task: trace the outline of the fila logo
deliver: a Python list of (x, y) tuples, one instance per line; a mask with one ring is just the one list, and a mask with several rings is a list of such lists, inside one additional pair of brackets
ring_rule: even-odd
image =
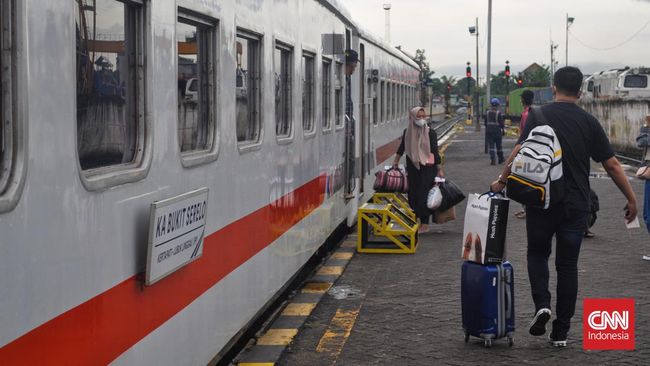
[(623, 312), (615, 311), (610, 312), (604, 311), (595, 311), (590, 313), (588, 317), (588, 323), (591, 328), (595, 330), (603, 330), (608, 329), (616, 330), (618, 329), (627, 330), (629, 326), (629, 311), (621, 311)]
[(544, 171), (544, 167), (541, 163), (537, 163), (537, 165), (533, 166), (533, 164), (528, 162), (524, 163), (519, 162), (519, 163), (513, 165), (513, 170), (516, 172), (522, 171), (525, 173), (543, 173)]

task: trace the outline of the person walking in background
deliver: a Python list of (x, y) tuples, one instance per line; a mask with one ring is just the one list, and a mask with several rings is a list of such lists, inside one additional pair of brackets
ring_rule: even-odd
[[(645, 126), (641, 127), (640, 133), (636, 140), (638, 147), (644, 148), (642, 157), (643, 163), (646, 169), (650, 170), (650, 116), (646, 116), (645, 121)], [(645, 180), (643, 217), (648, 231), (650, 234), (650, 178)], [(650, 261), (650, 255), (644, 255), (642, 259)]]
[[(532, 107), (533, 102), (534, 98), (534, 93), (529, 90), (524, 90), (521, 95), (521, 103), (523, 107), (523, 110), (521, 114), (520, 124), (519, 131), (519, 137), (521, 140), (523, 133), (528, 116)], [(524, 219), (526, 214), (525, 213), (525, 206), (522, 205), (522, 210), (516, 213), (515, 212), (515, 217), (520, 219)]]
[(597, 119), (583, 110), (577, 104), (583, 79), (581, 71), (574, 67), (562, 67), (554, 74), (553, 85), (554, 102), (541, 107), (539, 113), (530, 113), (524, 132), (508, 159), (501, 175), (490, 186), (491, 191), (498, 192), (503, 190), (511, 170), (510, 164), (521, 148), (524, 139), (536, 126), (547, 125), (554, 129), (563, 151), (562, 162), (564, 189), (564, 200), (545, 209), (526, 206), (527, 257), (528, 273), (535, 310), (529, 329), (531, 335), (540, 336), (546, 333), (546, 324), (551, 318), (551, 295), (549, 291), (549, 273), (548, 262), (552, 249), (552, 238), (556, 237), (556, 251), (555, 262), (557, 277), (556, 315), (549, 338), (554, 347), (565, 347), (576, 303), (578, 291), (578, 259), (583, 236), (586, 230), (589, 207), (589, 185), (590, 157), (600, 163), (626, 198), (625, 218), (628, 223), (633, 221), (637, 214), (636, 197), (621, 165), (615, 156), (606, 134)]
[(444, 177), (443, 169), (439, 166), (441, 160), (438, 148), (436, 132), (428, 126), (424, 107), (414, 107), (409, 114), (409, 124), (403, 133), (402, 138), (393, 163), (393, 167), (398, 167), (401, 158), (406, 152), (406, 170), (408, 178), (408, 198), (409, 204), (418, 218), (420, 224), (419, 233), (427, 232), (431, 214), (426, 203), (429, 190), (433, 187), (435, 176)]
[(498, 98), (492, 98), (490, 102), (491, 107), (487, 112), (485, 116), (486, 135), (486, 139), (491, 161), (491, 165), (495, 165), (498, 156), (498, 164), (503, 163), (504, 157), (502, 147), (502, 137), (504, 133), (504, 115), (499, 111), (500, 101)]

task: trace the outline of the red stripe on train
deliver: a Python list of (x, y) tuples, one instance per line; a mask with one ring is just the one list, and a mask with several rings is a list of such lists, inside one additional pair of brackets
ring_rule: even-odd
[(110, 289), (41, 325), (1, 348), (0, 357), (3, 365), (68, 364), (107, 364), (116, 358), (183, 309), (230, 273), (264, 248), (323, 203), (326, 178), (322, 175), (276, 201), (234, 222), (205, 238), (204, 251), (202, 257), (150, 287), (143, 287), (140, 279), (136, 275)]
[(396, 153), (401, 141), (401, 136), (381, 146), (376, 149), (376, 160), (377, 164), (380, 164), (389, 158)]

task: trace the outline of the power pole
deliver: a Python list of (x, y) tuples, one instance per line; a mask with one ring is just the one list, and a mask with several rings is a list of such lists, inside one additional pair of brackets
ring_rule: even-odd
[(491, 28), (492, 6), (492, 0), (488, 0), (488, 22), (487, 57), (486, 83), (486, 102), (489, 103), (491, 96)]

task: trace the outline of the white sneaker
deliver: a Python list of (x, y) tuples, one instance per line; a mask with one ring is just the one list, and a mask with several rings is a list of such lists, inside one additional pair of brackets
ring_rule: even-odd
[(545, 327), (546, 323), (550, 320), (551, 316), (551, 310), (547, 308), (540, 308), (535, 315), (529, 325), (529, 333), (534, 336), (540, 336), (546, 333), (546, 329)]
[(643, 260), (650, 261), (650, 255), (643, 255), (642, 258)]

